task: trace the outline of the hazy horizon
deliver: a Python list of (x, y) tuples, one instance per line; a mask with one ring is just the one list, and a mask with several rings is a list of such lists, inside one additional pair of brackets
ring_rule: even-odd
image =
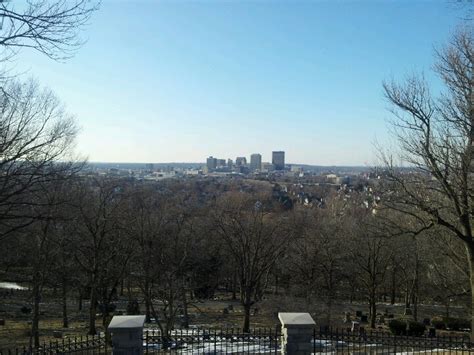
[[(120, 165), (120, 164), (124, 165), (129, 164), (144, 165), (148, 164), (163, 165), (167, 165), (178, 164), (183, 165), (188, 164), (199, 165), (197, 164), (206, 165), (205, 161), (200, 162), (198, 161), (177, 161), (159, 162), (147, 161), (149, 162), (139, 161), (132, 162), (128, 161), (91, 161), (89, 160), (85, 163), (90, 164), (115, 164)], [(329, 167), (354, 167), (361, 168), (366, 167), (370, 168), (375, 166), (373, 165), (339, 165), (335, 164), (329, 165), (311, 164), (299, 163), (285, 162), (285, 165), (306, 166)], [(262, 161), (266, 163), (268, 161)], [(269, 160), (268, 163), (272, 163)]]
[(426, 77), (436, 88), (437, 82), (430, 71), (435, 46), (444, 44), (460, 22), (461, 12), (445, 1), (337, 1), (266, 2), (208, 1), (189, 2), (185, 1), (103, 1), (100, 10), (94, 14), (83, 34), (88, 40), (72, 59), (59, 63), (27, 50), (22, 51), (16, 66), (18, 72), (33, 73), (40, 83), (53, 89), (75, 117), (81, 129), (77, 144), (78, 152), (93, 161), (203, 161), (210, 155), (225, 159), (260, 152), (263, 161), (271, 161), (271, 150), (285, 150), (287, 162), (297, 161), (301, 164), (329, 166), (363, 166), (376, 164), (374, 140), (384, 145), (389, 143), (386, 120), (390, 115), (382, 95), (381, 80), (393, 78), (402, 80), (408, 73), (425, 71)]

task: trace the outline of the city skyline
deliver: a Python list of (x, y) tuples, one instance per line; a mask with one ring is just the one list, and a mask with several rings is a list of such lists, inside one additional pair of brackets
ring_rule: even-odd
[[(407, 1), (381, 3), (373, 1), (335, 2), (324, 1), (269, 4), (262, 2), (212, 2), (206, 3), (141, 1), (136, 3), (105, 1), (88, 26), (86, 42), (74, 57), (64, 62), (53, 62), (29, 50), (21, 51), (15, 71), (33, 73), (40, 83), (52, 89), (76, 118), (80, 129), (76, 152), (94, 162), (199, 162), (211, 152), (216, 156), (231, 157), (237, 152), (248, 157), (255, 152), (267, 152), (276, 147), (287, 152), (286, 160), (297, 164), (353, 166), (378, 164), (374, 142), (389, 145), (386, 121), (391, 115), (386, 109), (381, 86), (383, 80), (424, 69), (427, 80), (437, 83), (430, 71), (434, 46), (442, 43), (454, 32), (463, 14), (445, 2)], [(262, 161), (270, 161), (265, 154)], [(124, 51), (125, 42), (130, 50)]]

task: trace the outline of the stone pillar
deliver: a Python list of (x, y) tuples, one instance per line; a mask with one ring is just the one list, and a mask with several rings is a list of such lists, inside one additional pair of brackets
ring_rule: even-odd
[(278, 315), (282, 328), (281, 350), (282, 355), (304, 355), (311, 354), (313, 349), (313, 344), (312, 344), (315, 322), (309, 313), (279, 313)]
[(145, 315), (141, 315), (137, 316), (114, 316), (109, 324), (108, 329), (112, 335), (112, 355), (139, 355), (143, 354), (143, 328), (145, 320)]

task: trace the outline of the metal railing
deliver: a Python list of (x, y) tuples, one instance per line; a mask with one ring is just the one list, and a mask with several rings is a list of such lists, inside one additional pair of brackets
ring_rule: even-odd
[[(281, 329), (267, 328), (252, 329), (249, 333), (245, 333), (238, 329), (224, 328), (222, 329), (181, 329), (170, 331), (167, 336), (157, 329), (144, 329), (143, 334), (143, 354), (181, 354), (185, 355), (198, 354), (279, 354), (281, 350)], [(427, 337), (397, 336), (378, 331), (372, 331), (354, 333), (344, 330), (322, 328), (314, 330), (313, 341), (313, 354), (397, 354), (401, 355), (424, 354), (441, 354), (445, 355), (474, 354), (474, 344), (470, 340), (468, 335), (456, 337), (449, 336)], [(0, 355), (47, 355), (55, 354), (98, 355), (111, 353), (111, 347), (107, 342), (104, 334), (93, 336), (85, 336), (63, 339), (43, 344), (37, 348), (24, 347), (12, 349), (0, 350)]]
[(247, 334), (238, 329), (183, 329), (170, 331), (168, 335), (163, 335), (158, 329), (146, 329), (143, 334), (144, 354), (236, 354), (275, 354), (279, 353), (280, 339), (280, 329), (261, 328), (252, 330)]
[(423, 337), (405, 336), (396, 336), (391, 334), (378, 331), (372, 331), (355, 333), (343, 330), (327, 329), (320, 329), (314, 331), (313, 348), (313, 354), (353, 354), (357, 353), (368, 354), (398, 354), (402, 355), (423, 354), (441, 354), (445, 355), (474, 354), (474, 345), (467, 336), (452, 337), (452, 336)]
[(24, 346), (19, 348), (0, 350), (0, 355), (43, 355), (62, 354), (91, 355), (99, 355), (106, 354), (110, 355), (111, 349), (107, 342), (104, 334), (97, 335), (93, 335), (81, 336), (53, 341), (48, 343), (44, 342), (38, 347), (34, 348), (30, 346)]

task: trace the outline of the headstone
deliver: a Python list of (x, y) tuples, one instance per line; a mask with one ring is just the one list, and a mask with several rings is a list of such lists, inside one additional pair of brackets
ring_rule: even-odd
[(436, 337), (436, 328), (434, 327), (430, 327), (428, 331), (428, 336), (431, 337)]
[(234, 309), (233, 305), (231, 304), (229, 305), (227, 306), (229, 307), (227, 307), (229, 311), (233, 311)]
[(356, 321), (352, 321), (352, 325), (351, 332), (356, 333), (358, 333), (360, 328), (360, 323)]
[(228, 308), (224, 308), (223, 310), (223, 314), (226, 315), (230, 314), (229, 313), (229, 312)]
[(60, 331), (53, 331), (53, 337), (56, 338), (61, 338), (63, 337), (63, 333)]
[(143, 335), (143, 327), (145, 320), (145, 315), (133, 315), (131, 316), (114, 316), (109, 324), (108, 329), (112, 334), (112, 348), (113, 346), (112, 354), (115, 355), (143, 355), (143, 343), (142, 339)]
[(344, 318), (343, 322), (346, 323), (350, 323), (352, 321), (351, 317), (350, 312), (346, 312), (344, 316)]

